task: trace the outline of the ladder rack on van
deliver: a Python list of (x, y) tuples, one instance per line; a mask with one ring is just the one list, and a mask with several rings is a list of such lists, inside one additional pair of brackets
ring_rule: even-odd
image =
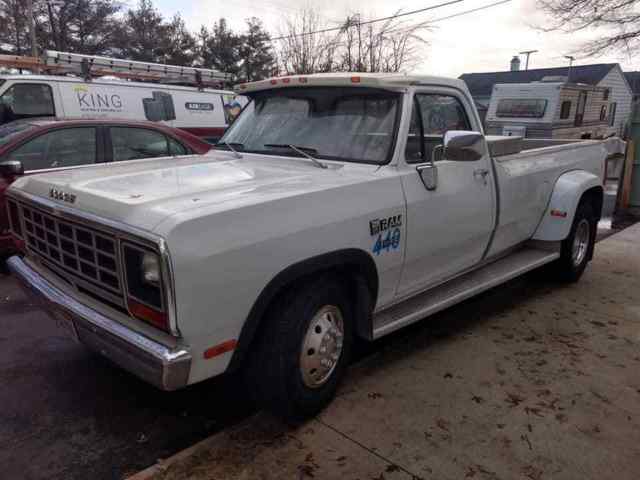
[(69, 73), (79, 75), (89, 82), (93, 77), (106, 76), (112, 76), (128, 80), (148, 81), (166, 84), (192, 85), (200, 88), (209, 87), (218, 88), (231, 79), (230, 75), (215, 70), (118, 59), (106, 57), (46, 50), (41, 58), (6, 55), (0, 55), (0, 66), (58, 74), (64, 74)]

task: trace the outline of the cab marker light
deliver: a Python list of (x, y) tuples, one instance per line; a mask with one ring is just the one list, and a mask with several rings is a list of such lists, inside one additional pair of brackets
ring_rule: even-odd
[(550, 215), (553, 216), (562, 218), (566, 218), (567, 216), (567, 212), (554, 209), (553, 208), (550, 212)]
[(288, 78), (283, 78), (282, 81), (282, 83), (286, 84), (290, 83), (290, 80), (292, 79)]
[(276, 85), (277, 84), (277, 80), (276, 79), (272, 79), (271, 81), (270, 79), (270, 82), (272, 85)]
[(351, 82), (354, 83), (360, 83), (361, 81), (361, 77), (357, 76), (353, 76), (352, 78), (351, 76)]
[(237, 345), (237, 340), (233, 339), (234, 340), (229, 340), (215, 346), (209, 348), (205, 350), (203, 355), (205, 359), (210, 359), (228, 352), (234, 350)]

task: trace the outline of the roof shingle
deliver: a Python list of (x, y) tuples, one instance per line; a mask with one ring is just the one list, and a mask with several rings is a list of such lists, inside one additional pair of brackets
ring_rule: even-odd
[[(459, 78), (464, 80), (473, 96), (491, 96), (493, 85), (499, 83), (527, 83), (541, 80), (545, 77), (550, 76), (567, 76), (568, 72), (568, 67), (557, 67), (553, 68), (532, 69), (528, 70), (462, 74)], [(612, 63), (609, 64), (578, 65), (571, 68), (570, 82), (575, 83), (582, 83), (592, 85), (598, 84), (617, 64)]]

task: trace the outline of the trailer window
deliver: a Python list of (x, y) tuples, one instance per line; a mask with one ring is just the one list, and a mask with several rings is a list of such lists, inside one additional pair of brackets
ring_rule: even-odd
[(25, 118), (48, 116), (55, 116), (55, 111), (52, 91), (50, 86), (45, 84), (23, 83), (21, 84), (15, 84), (8, 88), (0, 98), (0, 102), (4, 108), (4, 121), (10, 121)]
[(560, 119), (568, 119), (570, 115), (571, 105), (572, 101), (563, 101), (561, 105)]
[(496, 114), (497, 117), (524, 118), (540, 118), (544, 116), (547, 104), (547, 99), (501, 99), (498, 103)]

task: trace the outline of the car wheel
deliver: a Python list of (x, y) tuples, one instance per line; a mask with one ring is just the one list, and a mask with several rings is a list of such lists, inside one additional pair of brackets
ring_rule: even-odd
[(248, 387), (260, 405), (288, 420), (297, 421), (316, 415), (332, 400), (348, 364), (352, 340), (352, 309), (345, 284), (334, 276), (325, 275), (308, 282), (282, 296), (269, 311), (257, 347), (247, 366)]
[(570, 232), (567, 238), (562, 242), (561, 251), (561, 255), (556, 264), (556, 273), (561, 280), (567, 282), (575, 282), (579, 280), (592, 256), (595, 243), (595, 239), (597, 231), (597, 221), (592, 207), (590, 203), (583, 201), (578, 206)]

